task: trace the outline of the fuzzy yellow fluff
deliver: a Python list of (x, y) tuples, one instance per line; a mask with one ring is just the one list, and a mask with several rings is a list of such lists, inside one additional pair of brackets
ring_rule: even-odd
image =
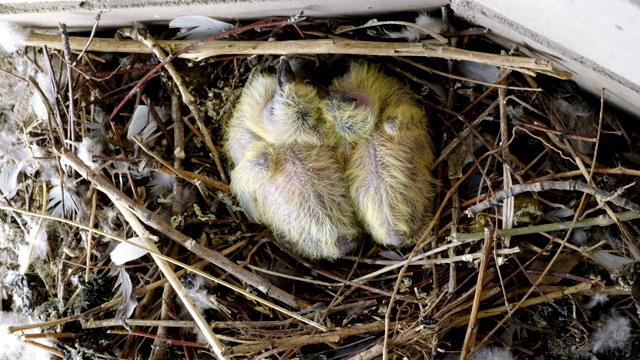
[[(430, 171), (433, 163), (433, 151), (425, 113), (415, 102), (409, 89), (399, 81), (384, 74), (377, 66), (361, 62), (354, 62), (345, 76), (335, 80), (330, 89), (332, 94), (323, 106), (329, 127), (335, 131), (332, 140), (342, 157), (346, 168), (346, 177), (358, 216), (375, 241), (384, 245), (402, 246), (411, 239), (429, 218), (433, 204), (434, 185), (435, 181)], [(351, 132), (357, 128), (357, 133)]]
[(332, 148), (326, 144), (320, 99), (314, 87), (297, 80), (287, 80), (280, 76), (282, 62), (278, 77), (271, 75), (257, 75), (245, 87), (227, 129), (225, 149), (234, 164), (231, 174), (231, 188), (248, 216), (253, 220), (268, 226), (297, 252), (311, 259), (321, 258), (335, 259), (349, 252), (360, 234), (360, 227), (349, 194), (343, 171)]

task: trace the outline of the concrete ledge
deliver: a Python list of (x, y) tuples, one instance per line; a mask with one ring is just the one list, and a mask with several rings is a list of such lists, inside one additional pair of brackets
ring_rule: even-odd
[(452, 7), (458, 16), (468, 21), (492, 29), (488, 37), (507, 48), (517, 44), (522, 51), (530, 56), (548, 58), (560, 67), (573, 73), (573, 79), (580, 87), (599, 98), (602, 87), (607, 89), (606, 99), (609, 103), (640, 117), (640, 73), (637, 69), (636, 54), (640, 53), (640, 8), (638, 1), (612, 0), (604, 2), (599, 0), (563, 1), (547, 0), (525, 1), (473, 0), (452, 0)]
[(231, 0), (188, 1), (172, 0), (168, 1), (154, 0), (99, 0), (79, 1), (75, 0), (59, 1), (23, 1), (0, 4), (0, 21), (9, 21), (26, 26), (46, 28), (57, 28), (59, 22), (65, 22), (69, 29), (91, 29), (98, 11), (103, 11), (101, 26), (108, 28), (129, 26), (136, 22), (148, 24), (165, 24), (179, 16), (186, 15), (203, 15), (219, 19), (260, 19), (270, 16), (292, 16), (303, 12), (307, 16), (322, 17), (372, 16), (404, 11), (431, 11), (449, 3), (449, 0), (406, 0), (398, 2), (379, 0), (245, 0), (236, 1)]

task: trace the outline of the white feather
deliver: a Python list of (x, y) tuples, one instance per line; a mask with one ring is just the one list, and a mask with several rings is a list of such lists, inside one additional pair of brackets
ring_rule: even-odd
[(114, 287), (118, 287), (115, 297), (121, 297), (120, 303), (117, 305), (115, 319), (120, 320), (129, 318), (138, 304), (136, 298), (132, 296), (132, 283), (129, 275), (124, 268), (112, 268), (109, 273), (110, 276), (118, 276)]
[(623, 266), (631, 263), (636, 262), (632, 259), (615, 255), (605, 251), (598, 251), (592, 255), (596, 260), (606, 268), (609, 272), (614, 273), (618, 272)]
[[(202, 312), (208, 309), (214, 309), (218, 311), (222, 311), (228, 314), (228, 310), (215, 301), (215, 296), (210, 296), (207, 292), (207, 287), (210, 283), (210, 281), (199, 275), (187, 276), (186, 278), (192, 280), (186, 282), (185, 287), (195, 306)], [(189, 317), (189, 312), (183, 304), (181, 299), (177, 299), (182, 306), (182, 309), (179, 315), (180, 318), (185, 318)]]
[(0, 172), (0, 190), (2, 191), (3, 195), (10, 199), (15, 195), (18, 189), (18, 177), (22, 169), (21, 163), (19, 164), (14, 164), (10, 163), (5, 165)]
[(83, 204), (75, 189), (73, 180), (66, 178), (62, 187), (58, 182), (53, 184), (53, 186), (49, 192), (49, 202), (47, 209), (53, 209), (51, 214), (55, 216), (64, 216), (69, 218), (73, 215), (84, 214), (84, 209)]
[(92, 159), (94, 155), (100, 155), (103, 153), (104, 145), (102, 140), (97, 136), (93, 136), (89, 135), (84, 138), (79, 144), (77, 144), (78, 151), (77, 155), (86, 165), (95, 170), (99, 168), (101, 164), (101, 161)]
[(182, 16), (175, 19), (169, 23), (169, 28), (180, 28), (179, 32), (176, 36), (176, 38), (183, 38), (188, 40), (201, 39), (221, 33), (234, 28), (233, 24), (228, 23), (210, 18), (205, 16), (194, 15), (192, 16)]
[[(582, 135), (593, 137), (597, 136), (597, 118), (587, 102), (580, 98), (576, 97), (571, 103), (563, 99), (558, 99), (553, 103), (553, 107), (556, 112), (559, 119), (565, 126), (569, 132), (573, 132)], [(571, 139), (570, 141), (572, 145), (585, 154), (592, 154), (594, 150), (594, 143)]]
[(589, 235), (585, 229), (574, 229), (573, 234), (572, 232), (571, 242), (578, 246), (583, 246), (589, 239)]
[[(426, 13), (420, 13), (415, 20), (415, 24), (419, 26), (433, 31), (437, 33), (442, 32), (443, 28), (443, 24), (441, 19), (437, 18), (431, 17)], [(414, 27), (405, 27), (402, 31), (398, 32), (387, 32), (390, 38), (404, 38), (410, 41), (417, 41), (429, 34), (424, 31)]]
[(605, 293), (597, 293), (592, 296), (591, 297), (589, 301), (585, 306), (588, 309), (592, 309), (597, 306), (599, 305), (603, 305), (608, 302), (609, 299), (607, 294)]
[(0, 164), (8, 162), (19, 163), (24, 161), (31, 160), (30, 152), (29, 151), (20, 139), (21, 134), (14, 130), (6, 128), (0, 132)]
[(484, 346), (478, 349), (469, 359), (472, 360), (516, 360), (510, 350), (497, 347)]
[(47, 257), (49, 249), (48, 245), (46, 229), (48, 222), (44, 222), (41, 227), (38, 220), (29, 225), (29, 231), (26, 244), (21, 244), (18, 252), (18, 256), (21, 274), (25, 274), (27, 271), (30, 264), (37, 259), (43, 259)]
[[(111, 259), (113, 263), (117, 265), (121, 265), (126, 263), (137, 259), (145, 255), (147, 251), (126, 243), (119, 243), (110, 254)], [(144, 243), (140, 237), (134, 237), (127, 239), (130, 241), (139, 245), (144, 246)]]
[(6, 52), (10, 53), (25, 49), (26, 44), (26, 38), (30, 31), (18, 25), (6, 22), (0, 22), (0, 45)]
[(161, 171), (155, 171), (147, 185), (153, 193), (172, 188), (174, 183), (174, 176)]
[[(29, 325), (33, 323), (32, 319), (27, 315), (14, 312), (4, 312), (0, 311), (0, 359), (25, 359), (46, 360), (51, 359), (51, 355), (46, 351), (40, 348), (26, 344), (20, 340), (20, 335), (24, 333), (27, 334), (35, 334), (40, 332), (39, 328), (30, 329), (11, 334), (8, 330), (9, 326)], [(36, 340), (39, 343), (51, 346), (51, 341), (46, 338)]]
[[(3, 95), (0, 101), (0, 106), (7, 108), (13, 108), (20, 99), (21, 96), (27, 87), (29, 83), (22, 81), (16, 81), (12, 83), (7, 82), (7, 91)], [(18, 69), (14, 74), (24, 77), (28, 76), (27, 75), (21, 62), (23, 58), (20, 58), (18, 54), (14, 53), (11, 61), (15, 62)], [(5, 114), (9, 113), (13, 114), (13, 119), (9, 120), (15, 122), (15, 114), (10, 110), (3, 110), (4, 115)]]
[[(134, 136), (140, 136), (144, 141), (153, 134), (157, 128), (157, 123), (149, 109), (146, 105), (138, 105), (135, 110), (128, 128), (127, 138), (132, 140)], [(167, 113), (162, 107), (155, 107), (155, 109), (162, 121), (164, 122), (169, 118)]]
[(35, 76), (35, 78), (46, 99), (44, 99), (38, 92), (34, 92), (30, 100), (30, 105), (33, 111), (37, 118), (46, 122), (48, 118), (48, 109), (44, 101), (48, 101), (52, 109), (54, 105), (55, 94), (52, 82), (48, 75), (44, 73), (38, 72)]
[(591, 345), (592, 351), (596, 353), (605, 353), (611, 351), (619, 350), (632, 345), (629, 341), (631, 334), (631, 324), (630, 319), (617, 313), (614, 311), (606, 317), (604, 322), (601, 324), (593, 335), (593, 341)]
[(469, 61), (463, 61), (462, 70), (462, 74), (466, 77), (474, 80), (483, 82), (488, 83), (494, 83), (498, 80), (500, 73), (499, 68), (493, 65), (491, 65)]

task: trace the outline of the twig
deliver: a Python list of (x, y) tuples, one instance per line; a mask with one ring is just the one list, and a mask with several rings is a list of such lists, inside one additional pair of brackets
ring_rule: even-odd
[(490, 228), (485, 228), (484, 235), (484, 244), (481, 257), (474, 297), (466, 333), (460, 356), (460, 360), (466, 360), (470, 348), (475, 341), (477, 330), (477, 317), (479, 310), (485, 276), (489, 261), (489, 255), (492, 247), (494, 232)]
[(525, 127), (553, 134), (557, 136), (561, 136), (576, 140), (588, 142), (595, 142), (598, 140), (595, 138), (566, 131), (562, 131), (553, 129), (545, 126), (532, 123), (526, 121), (514, 116), (511, 116), (511, 122), (514, 126), (518, 126)]
[(142, 240), (145, 246), (150, 249), (149, 253), (152, 257), (187, 309), (211, 346), (218, 359), (226, 359), (224, 347), (220, 342), (209, 326), (206, 320), (172, 269), (168, 262), (156, 255), (159, 251), (152, 239), (154, 236), (149, 233), (137, 217), (123, 204), (119, 202), (117, 197), (113, 194), (107, 193), (112, 202), (120, 211), (128, 223)]
[(92, 28), (91, 32), (87, 41), (85, 45), (76, 59), (70, 66), (75, 67), (77, 60), (83, 56), (87, 50), (93, 39), (95, 35), (95, 33), (98, 27), (103, 11), (99, 11), (95, 18), (95, 22)]
[[(512, 236), (532, 234), (564, 230), (568, 229), (572, 222), (571, 221), (529, 226), (525, 227), (497, 230), (499, 236)], [(608, 216), (599, 216), (591, 218), (585, 219), (576, 222), (574, 228), (581, 228), (595, 226), (608, 226), (617, 222)], [(483, 233), (457, 233), (451, 240), (465, 242), (483, 239)], [(625, 212), (619, 212), (615, 214), (618, 221), (628, 221), (640, 218), (640, 212), (636, 211), (629, 211)]]
[[(173, 79), (182, 97), (182, 101), (188, 106), (195, 118), (201, 133), (204, 135), (205, 143), (212, 155), (218, 169), (221, 178), (223, 182), (227, 181), (224, 169), (222, 166), (218, 152), (212, 140), (209, 130), (204, 122), (204, 118), (201, 111), (196, 106), (196, 99), (190, 93), (184, 84), (182, 77), (171, 63), (167, 63), (165, 67)], [(146, 28), (125, 28), (118, 30), (118, 35), (130, 37), (135, 40), (140, 42), (147, 46), (162, 63), (169, 58), (158, 45), (155, 40), (150, 34)]]
[[(86, 262), (86, 266), (87, 266), (85, 274), (85, 281), (89, 283), (91, 271), (90, 265), (91, 265), (92, 240), (93, 236), (93, 232), (91, 231), (87, 234), (86, 245), (86, 256), (85, 254)], [(94, 227), (97, 205), (97, 199), (98, 201), (97, 192), (95, 189), (91, 189), (93, 193), (92, 196), (91, 210), (89, 222), (89, 227)]]
[[(500, 140), (502, 151), (502, 155), (505, 160), (502, 165), (503, 167), (503, 188), (510, 188), (513, 184), (512, 173), (510, 170), (514, 168), (507, 162), (510, 158), (509, 141), (509, 134), (507, 120), (506, 95), (506, 89), (500, 88), (498, 91), (500, 122)], [(503, 200), (502, 213), (502, 218), (501, 229), (508, 229), (513, 227), (513, 220), (515, 208), (515, 202), (513, 198), (507, 198)], [(511, 72), (503, 68), (500, 71), (501, 77), (506, 76)], [(510, 237), (503, 237), (506, 246), (510, 247)], [(504, 55), (505, 51), (501, 51)]]
[(202, 246), (192, 239), (178, 231), (153, 212), (145, 208), (125, 195), (102, 176), (89, 168), (78, 158), (72, 152), (66, 151), (61, 156), (64, 160), (84, 177), (91, 181), (97, 189), (108, 194), (117, 195), (117, 201), (124, 204), (146, 224), (157, 230), (201, 257), (208, 260), (217, 266), (234, 275), (267, 295), (279, 300), (288, 305), (300, 309), (309, 308), (309, 304), (274, 286), (267, 281), (252, 273), (238, 266), (218, 252)]
[[(446, 264), (458, 262), (470, 262), (481, 257), (481, 252), (476, 252), (463, 255), (458, 255), (450, 257), (444, 258), (429, 259), (423, 260), (414, 258), (410, 263), (410, 265), (417, 265), (424, 266)], [(368, 264), (385, 265), (394, 265), (398, 263), (398, 261), (377, 259), (360, 259), (360, 262)], [(520, 249), (516, 247), (501, 249), (495, 251), (495, 255), (506, 255), (520, 253)], [(465, 243), (483, 238), (483, 233), (476, 233), (472, 234), (458, 234), (454, 237), (449, 238), (457, 242), (459, 237), (467, 235), (480, 235), (480, 237), (471, 239), (465, 238)], [(352, 260), (350, 256), (345, 256), (344, 259)], [(454, 246), (448, 247), (445, 250), (456, 247)], [(439, 248), (438, 248), (440, 253), (445, 251)], [(332, 284), (332, 286), (336, 286), (339, 284)], [(259, 271), (264, 271), (260, 269)], [(640, 217), (639, 213), (638, 217)]]
[(616, 205), (629, 210), (640, 212), (640, 206), (624, 198), (621, 198), (617, 192), (612, 194), (581, 182), (570, 180), (565, 181), (545, 181), (528, 184), (521, 184), (515, 185), (505, 190), (496, 193), (490, 198), (482, 202), (467, 209), (465, 213), (471, 217), (475, 217), (479, 213), (499, 203), (508, 197), (512, 197), (525, 192), (537, 192), (553, 190), (579, 191), (588, 194), (600, 197), (605, 201), (609, 201)]
[[(286, 320), (282, 321), (215, 321), (208, 323), (212, 328), (231, 329), (242, 329), (265, 328), (273, 327), (278, 328), (288, 325), (293, 321), (290, 320)], [(188, 328), (193, 327), (196, 325), (194, 321), (181, 320), (161, 320), (139, 319), (127, 319), (126, 321), (127, 325), (133, 326), (156, 327), (181, 327)], [(93, 320), (83, 324), (83, 329), (101, 328), (103, 327), (122, 326), (122, 320), (114, 319), (105, 319), (103, 320)]]
[(478, 80), (474, 79), (447, 73), (433, 69), (422, 64), (417, 63), (406, 58), (398, 57), (400, 61), (410, 64), (413, 66), (428, 72), (432, 73), (453, 79), (457, 80), (464, 81), (491, 87), (502, 88), (512, 90), (535, 91), (543, 91), (543, 89), (539, 88), (514, 87), (502, 84), (493, 83), (485, 82)]
[(67, 65), (66, 68), (67, 82), (69, 94), (68, 104), (68, 126), (67, 130), (68, 134), (67, 137), (71, 142), (75, 141), (75, 114), (74, 103), (73, 82), (72, 69), (70, 65), (71, 63), (71, 51), (68, 42), (68, 35), (65, 23), (59, 23), (59, 28), (63, 45), (63, 49), (64, 59)]
[[(165, 336), (153, 335), (148, 333), (144, 333), (140, 331), (133, 330), (129, 331), (125, 330), (108, 330), (107, 333), (110, 334), (131, 335), (154, 339), (157, 341), (163, 341), (175, 346), (183, 345), (187, 345), (191, 347), (207, 347), (203, 344), (197, 343), (196, 342), (176, 340)], [(226, 357), (217, 355), (219, 359), (226, 359)]]
[(172, 151), (176, 150), (175, 149), (174, 142), (171, 137), (167, 129), (154, 106), (146, 95), (143, 95), (142, 98), (143, 101), (148, 108), (156, 123), (158, 127), (162, 132), (166, 140), (170, 146)]
[[(536, 59), (483, 53), (441, 46), (435, 46), (419, 43), (391, 42), (379, 42), (352, 40), (319, 39), (315, 40), (260, 41), (218, 41), (201, 44), (196, 48), (177, 56), (179, 57), (197, 60), (220, 55), (264, 55), (313, 54), (338, 54), (388, 56), (406, 56), (429, 57), (446, 59), (470, 61), (511, 68), (520, 68), (537, 71), (543, 71), (557, 77), (565, 78), (571, 74), (553, 68), (551, 61), (543, 59)], [(150, 49), (134, 41), (94, 38), (87, 51), (138, 53), (152, 53)], [(25, 39), (27, 45), (36, 46), (46, 45), (55, 48), (61, 48), (58, 39), (49, 35), (37, 34), (33, 33)], [(192, 40), (158, 40), (157, 44), (176, 52), (194, 44)], [(69, 43), (72, 50), (80, 50), (85, 47), (88, 39), (83, 37), (69, 37)]]
[[(563, 296), (578, 293), (584, 292), (592, 288), (592, 284), (586, 282), (582, 282), (574, 286), (566, 288), (562, 290), (544, 294), (544, 296), (537, 297), (524, 300), (517, 304), (510, 304), (511, 311), (514, 311), (519, 308), (535, 305)], [(485, 310), (478, 312), (477, 317), (479, 319), (502, 314), (507, 310), (506, 305), (494, 308)], [(450, 325), (454, 327), (466, 324), (468, 320), (468, 316), (461, 316), (451, 319)]]
[[(368, 332), (362, 329), (354, 328), (355, 329), (344, 328), (339, 330), (320, 334), (307, 335), (287, 337), (265, 341), (255, 344), (245, 344), (234, 346), (231, 350), (232, 354), (237, 355), (247, 354), (259, 352), (272, 347), (290, 347), (321, 343), (334, 343), (339, 341), (343, 338)], [(264, 358), (264, 354), (261, 354), (261, 358)]]
[(56, 356), (60, 358), (65, 358), (65, 356), (63, 352), (59, 350), (49, 346), (33, 341), (29, 339), (23, 339), (22, 342), (31, 346), (34, 346), (50, 353), (51, 354)]

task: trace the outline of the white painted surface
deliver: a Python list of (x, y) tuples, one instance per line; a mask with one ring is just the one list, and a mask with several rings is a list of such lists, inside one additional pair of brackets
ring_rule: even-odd
[(148, 24), (165, 24), (176, 17), (184, 15), (203, 15), (225, 20), (236, 19), (261, 19), (271, 16), (292, 16), (302, 13), (310, 17), (372, 16), (402, 11), (430, 11), (449, 3), (449, 0), (409, 0), (397, 1), (375, 0), (217, 0), (187, 1), (175, 0), (171, 1), (153, 0), (95, 0), (81, 1), (75, 0), (42, 2), (38, 5), (28, 3), (33, 0), (0, 1), (0, 21), (12, 21), (22, 25), (46, 28), (57, 27), (58, 22), (65, 22), (70, 29), (89, 28), (93, 26), (95, 17), (99, 11), (103, 11), (101, 23), (102, 27), (115, 27), (130, 26), (136, 21)]
[(582, 88), (599, 97), (600, 89), (604, 87), (608, 90), (606, 97), (609, 102), (640, 117), (640, 72), (637, 65), (636, 54), (640, 54), (640, 6), (638, 1), (622, 0), (610, 0), (606, 1), (594, 0), (538, 0), (534, 1), (516, 0), (511, 1), (491, 0), (452, 0), (452, 7), (457, 15), (469, 21), (492, 29), (489, 37), (507, 48), (514, 44), (518, 44), (524, 52), (537, 57), (547, 57), (563, 68), (573, 72), (573, 78)]

